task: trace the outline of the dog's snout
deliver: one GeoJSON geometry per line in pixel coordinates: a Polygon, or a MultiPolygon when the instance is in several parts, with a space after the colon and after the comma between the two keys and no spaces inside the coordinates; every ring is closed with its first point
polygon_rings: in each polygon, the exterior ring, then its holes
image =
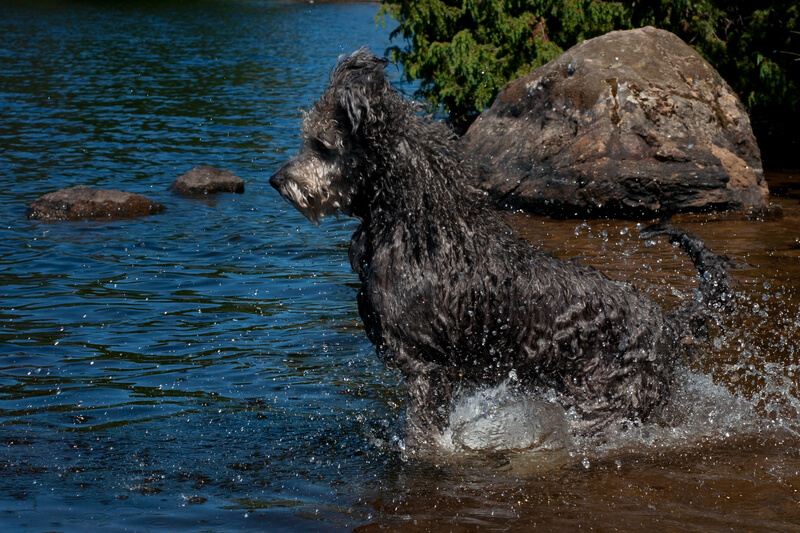
{"type": "Polygon", "coordinates": [[[277,190],[280,190],[281,185],[285,180],[285,176],[281,170],[281,168],[270,177],[269,182],[271,186],[277,190]]]}

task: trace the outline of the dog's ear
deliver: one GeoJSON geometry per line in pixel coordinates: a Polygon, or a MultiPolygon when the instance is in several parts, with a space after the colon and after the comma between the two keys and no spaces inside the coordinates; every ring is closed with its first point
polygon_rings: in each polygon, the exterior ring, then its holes
{"type": "Polygon", "coordinates": [[[358,131],[360,127],[372,114],[373,108],[386,90],[388,83],[384,70],[389,61],[375,56],[365,48],[361,48],[348,57],[341,60],[332,77],[332,86],[338,89],[339,103],[346,113],[354,134],[358,131]]]}
{"type": "Polygon", "coordinates": [[[352,133],[355,134],[358,130],[362,122],[367,118],[370,113],[370,101],[368,95],[363,86],[354,84],[345,86],[340,94],[340,102],[347,115],[352,128],[352,133]]]}

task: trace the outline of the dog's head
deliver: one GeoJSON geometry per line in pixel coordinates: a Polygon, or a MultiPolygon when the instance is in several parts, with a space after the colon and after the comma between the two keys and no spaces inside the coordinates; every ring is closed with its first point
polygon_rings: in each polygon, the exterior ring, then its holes
{"type": "Polygon", "coordinates": [[[379,103],[392,90],[384,71],[387,61],[362,48],[351,55],[342,59],[331,76],[331,84],[310,111],[304,114],[301,145],[295,156],[281,167],[270,179],[270,183],[283,197],[312,222],[316,223],[327,214],[359,215],[354,204],[363,190],[365,180],[370,171],[371,157],[365,157],[367,132],[383,119],[379,103]]]}

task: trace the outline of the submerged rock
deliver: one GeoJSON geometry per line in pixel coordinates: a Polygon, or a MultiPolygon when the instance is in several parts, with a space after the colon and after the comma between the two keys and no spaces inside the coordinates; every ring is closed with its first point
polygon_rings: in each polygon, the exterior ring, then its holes
{"type": "Polygon", "coordinates": [[[95,189],[85,186],[77,186],[46,194],[40,197],[30,205],[27,215],[29,219],[56,220],[84,220],[91,219],[137,217],[158,213],[163,210],[163,206],[138,194],[116,190],[95,189]]]}
{"type": "Polygon", "coordinates": [[[560,216],[614,216],[634,218],[694,211],[766,208],[768,193],[757,143],[743,105],[724,80],[696,51],[672,33],[650,27],[612,32],[574,46],[557,59],[505,86],[491,107],[480,116],[462,139],[464,150],[473,157],[479,168],[480,186],[504,206],[560,216]]]}
{"type": "Polygon", "coordinates": [[[176,179],[170,186],[169,189],[177,194],[185,196],[195,196],[211,194],[221,192],[244,193],[244,184],[243,180],[230,171],[221,169],[207,165],[198,167],[194,168],[176,179]]]}

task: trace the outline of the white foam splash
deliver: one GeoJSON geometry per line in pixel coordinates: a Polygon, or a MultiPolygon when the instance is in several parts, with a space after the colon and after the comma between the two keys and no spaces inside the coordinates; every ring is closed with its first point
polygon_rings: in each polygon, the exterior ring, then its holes
{"type": "Polygon", "coordinates": [[[536,399],[521,392],[507,382],[494,387],[480,389],[457,397],[450,414],[450,426],[438,440],[443,449],[451,451],[494,451],[560,449],[569,444],[569,434],[565,411],[559,404],[546,398],[536,399]]]}
{"type": "Polygon", "coordinates": [[[538,394],[527,393],[514,386],[513,379],[494,387],[482,388],[457,395],[451,410],[449,428],[435,439],[438,446],[445,452],[562,451],[598,457],[626,450],[686,446],[706,440],[720,440],[758,430],[761,419],[751,402],[735,394],[723,385],[716,384],[710,376],[686,370],[678,376],[671,400],[662,413],[645,423],[634,421],[622,421],[591,437],[582,437],[574,425],[579,421],[559,404],[556,393],[538,394]]]}

